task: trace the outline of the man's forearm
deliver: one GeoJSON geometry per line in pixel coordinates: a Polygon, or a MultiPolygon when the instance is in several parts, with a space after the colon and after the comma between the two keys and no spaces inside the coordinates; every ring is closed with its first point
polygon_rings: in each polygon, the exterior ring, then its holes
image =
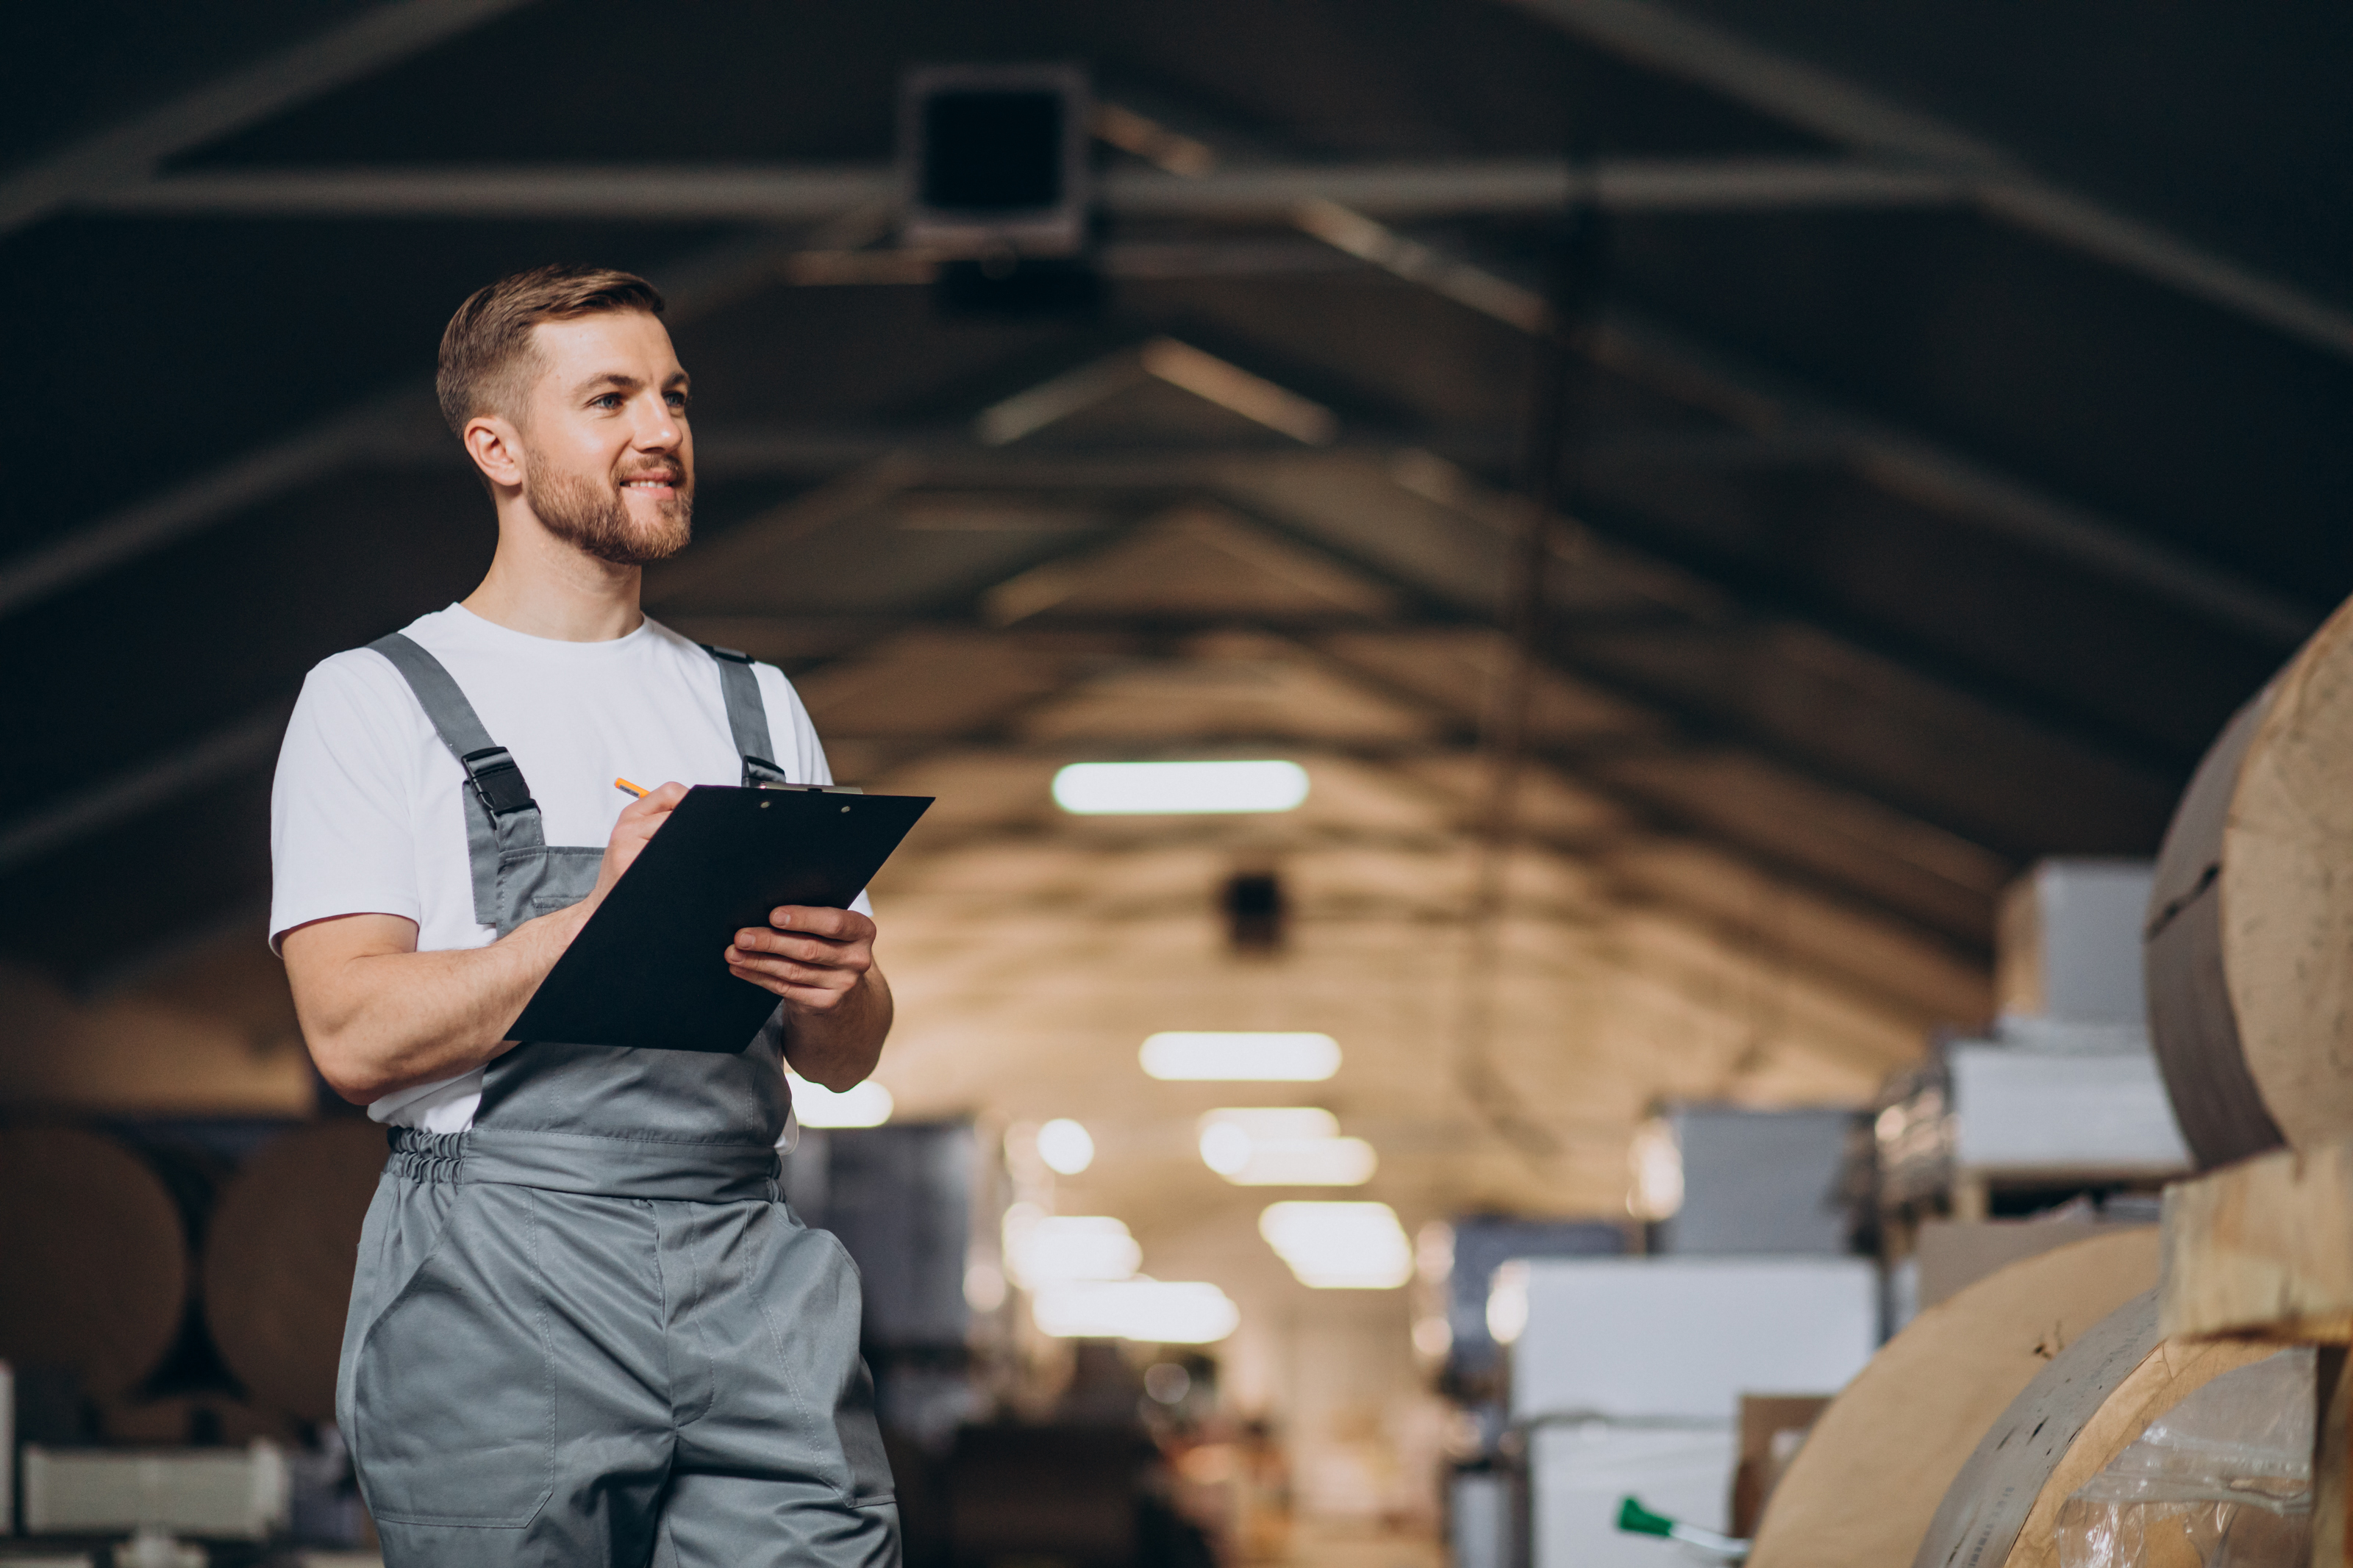
{"type": "Polygon", "coordinates": [[[847,1090],[871,1074],[893,1020],[894,1005],[888,984],[879,967],[869,969],[835,1006],[823,1014],[802,1012],[788,1007],[785,1057],[795,1071],[807,1080],[835,1090],[847,1090]]]}
{"type": "Polygon", "coordinates": [[[558,958],[585,918],[576,906],[528,922],[499,941],[481,948],[416,952],[368,952],[343,958],[314,984],[298,989],[297,999],[307,1038],[322,1074],[341,1096],[364,1104],[408,1088],[462,1075],[484,1065],[510,1047],[502,1036],[558,958]]]}

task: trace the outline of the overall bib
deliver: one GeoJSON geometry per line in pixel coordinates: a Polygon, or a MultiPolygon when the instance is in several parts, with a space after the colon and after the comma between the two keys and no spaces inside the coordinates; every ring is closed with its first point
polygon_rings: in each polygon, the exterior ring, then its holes
{"type": "MultiPolygon", "coordinates": [[[[399,1128],[364,1229],[341,1363],[337,1410],[389,1568],[508,1565],[746,1568],[789,1563],[885,1568],[899,1562],[897,1514],[859,1342],[861,1300],[857,1271],[833,1236],[804,1226],[781,1198],[776,1147],[789,1111],[777,1016],[737,1054],[522,1043],[489,1064],[473,1128],[448,1136],[399,1128]]],[[[592,891],[603,847],[548,847],[525,780],[438,659],[396,633],[370,645],[396,666],[470,782],[463,793],[477,919],[501,936],[592,891]]],[[[742,654],[712,649],[745,784],[779,781],[754,673],[742,654]]]]}

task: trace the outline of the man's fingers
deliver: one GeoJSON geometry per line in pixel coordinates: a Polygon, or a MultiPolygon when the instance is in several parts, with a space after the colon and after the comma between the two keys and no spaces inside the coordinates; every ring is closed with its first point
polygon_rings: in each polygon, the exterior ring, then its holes
{"type": "Polygon", "coordinates": [[[872,920],[856,911],[822,907],[786,906],[771,910],[770,922],[775,928],[800,934],[821,936],[836,940],[871,939],[876,930],[872,920]]]}
{"type": "Polygon", "coordinates": [[[775,994],[804,1002],[838,1000],[854,991],[857,981],[839,971],[811,969],[789,964],[730,963],[729,969],[736,977],[760,985],[775,994]]]}
{"type": "Polygon", "coordinates": [[[830,937],[796,931],[781,931],[759,928],[746,928],[736,932],[734,945],[746,951],[803,956],[814,962],[833,962],[839,955],[871,952],[871,947],[863,940],[830,937]]]}
{"type": "Polygon", "coordinates": [[[813,970],[859,972],[871,966],[871,959],[857,949],[829,947],[816,943],[805,943],[771,937],[758,942],[747,942],[742,938],[749,933],[739,933],[739,940],[726,950],[725,958],[731,963],[797,963],[813,970]]]}
{"type": "Polygon", "coordinates": [[[673,781],[663,784],[627,805],[620,815],[626,818],[633,814],[641,817],[663,815],[674,809],[686,796],[688,786],[673,781]]]}

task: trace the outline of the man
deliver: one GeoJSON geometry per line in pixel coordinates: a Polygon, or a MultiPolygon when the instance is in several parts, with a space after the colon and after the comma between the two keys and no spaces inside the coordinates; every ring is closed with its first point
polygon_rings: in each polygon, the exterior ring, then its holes
{"type": "Polygon", "coordinates": [[[468,299],[444,333],[437,384],[442,407],[494,500],[499,540],[490,572],[468,599],[312,670],[289,727],[273,792],[273,930],[309,1045],[328,1084],[391,1127],[392,1153],[364,1226],[341,1368],[338,1411],[390,1568],[483,1564],[884,1564],[897,1562],[897,1517],[858,1343],[860,1283],[838,1242],[803,1227],[779,1198],[777,1148],[792,1132],[784,1062],[818,1084],[847,1089],[872,1071],[892,1015],[865,911],[783,908],[710,959],[781,998],[769,1024],[737,1053],[610,1048],[499,1037],[690,784],[831,782],[807,715],[776,668],[685,640],[640,612],[641,569],[687,543],[694,479],[687,385],[649,284],[617,271],[553,266],[507,278],[468,299]],[[669,781],[635,801],[615,789],[616,777],[669,781]]]}

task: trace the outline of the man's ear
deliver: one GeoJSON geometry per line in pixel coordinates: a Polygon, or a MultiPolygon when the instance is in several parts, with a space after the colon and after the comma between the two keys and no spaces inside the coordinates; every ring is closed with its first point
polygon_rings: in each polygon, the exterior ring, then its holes
{"type": "Polygon", "coordinates": [[[467,451],[480,470],[494,487],[519,488],[524,481],[520,433],[514,425],[498,415],[478,415],[466,425],[462,437],[467,451]]]}

